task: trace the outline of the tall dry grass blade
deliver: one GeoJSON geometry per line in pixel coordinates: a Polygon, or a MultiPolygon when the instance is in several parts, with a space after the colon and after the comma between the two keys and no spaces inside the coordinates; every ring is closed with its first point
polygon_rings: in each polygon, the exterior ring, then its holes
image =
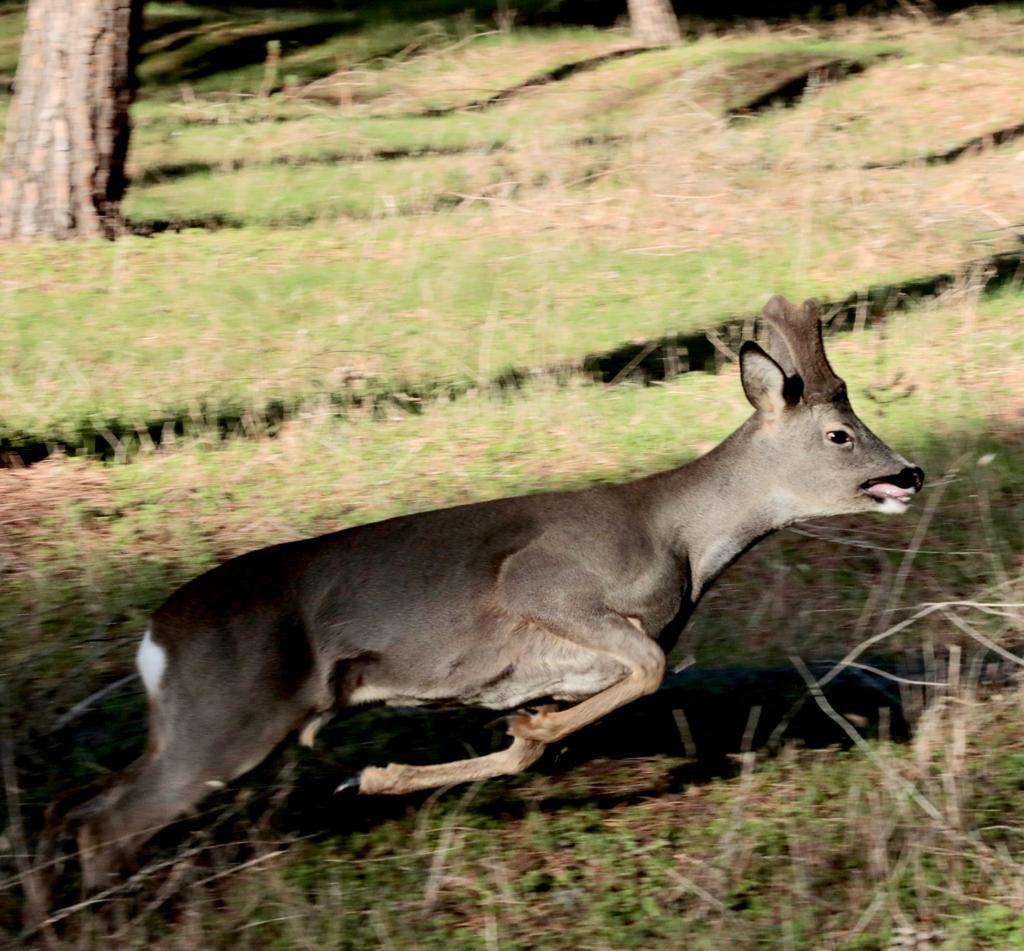
{"type": "Polygon", "coordinates": [[[936,822],[945,825],[945,820],[941,812],[906,778],[885,769],[876,753],[847,719],[837,712],[826,699],[821,689],[821,682],[815,679],[801,658],[793,654],[790,659],[803,678],[811,694],[822,711],[842,729],[858,749],[879,766],[881,777],[886,784],[891,786],[893,791],[908,797],[936,822]]]}
{"type": "Polygon", "coordinates": [[[1014,664],[1024,667],[1024,658],[1010,652],[978,631],[962,618],[943,606],[943,615],[961,631],[988,649],[1014,664]]]}
{"type": "Polygon", "coordinates": [[[444,822],[437,846],[433,854],[421,905],[421,913],[425,916],[430,914],[436,906],[443,884],[447,860],[455,841],[455,827],[462,814],[475,798],[483,784],[479,781],[471,784],[462,796],[453,812],[444,822]]]}

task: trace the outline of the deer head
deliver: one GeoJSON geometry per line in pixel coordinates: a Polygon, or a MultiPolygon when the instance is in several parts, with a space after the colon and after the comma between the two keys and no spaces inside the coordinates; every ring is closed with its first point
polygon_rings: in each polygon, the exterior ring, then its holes
{"type": "Polygon", "coordinates": [[[844,381],[836,375],[826,356],[822,338],[821,309],[817,301],[807,300],[799,310],[781,296],[775,296],[764,308],[765,347],[747,340],[740,353],[741,376],[745,394],[756,411],[752,439],[764,464],[762,471],[771,483],[767,490],[787,495],[798,518],[865,512],[902,513],[923,483],[924,473],[878,439],[852,411],[844,381]]]}

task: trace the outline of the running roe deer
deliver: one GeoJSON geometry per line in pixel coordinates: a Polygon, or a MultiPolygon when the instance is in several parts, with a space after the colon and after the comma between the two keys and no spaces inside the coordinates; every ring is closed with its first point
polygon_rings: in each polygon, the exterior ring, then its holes
{"type": "Polygon", "coordinates": [[[143,757],[106,791],[52,819],[81,849],[83,888],[98,888],[148,838],[209,793],[254,767],[295,730],[309,744],[324,715],[334,707],[374,703],[397,705],[459,703],[511,711],[544,698],[572,705],[514,713],[508,721],[512,744],[501,752],[441,765],[368,767],[342,786],[363,793],[398,793],[522,771],[536,761],[548,745],[660,686],[668,652],[705,590],[730,562],[767,534],[800,519],[858,512],[903,512],[923,481],[923,472],[884,445],[852,412],[844,386],[824,356],[819,305],[809,300],[799,310],[777,296],[764,309],[768,351],[748,340],[740,352],[741,381],[755,414],[713,451],[687,465],[628,483],[484,502],[410,515],[252,552],[225,563],[183,586],[155,613],[138,650],[138,666],[149,700],[149,742],[143,757]]]}

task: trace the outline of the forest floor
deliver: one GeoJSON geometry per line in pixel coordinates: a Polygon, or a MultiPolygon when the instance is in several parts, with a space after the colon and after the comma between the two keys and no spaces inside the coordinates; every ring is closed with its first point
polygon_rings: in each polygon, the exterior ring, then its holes
{"type": "MultiPolygon", "coordinates": [[[[408,4],[383,21],[361,8],[315,13],[149,3],[129,164],[128,233],[115,243],[0,245],[0,768],[0,935],[32,945],[48,938],[131,947],[800,948],[1024,948],[1024,700],[1012,660],[1024,637],[1024,108],[1024,16],[1014,10],[762,26],[701,26],[676,49],[638,50],[623,30],[539,25],[506,13],[478,20],[436,2],[429,23],[408,4]],[[221,560],[256,547],[436,506],[635,477],[706,452],[749,412],[729,353],[743,324],[776,292],[830,302],[830,354],[861,416],[880,436],[929,472],[926,491],[904,519],[848,518],[803,524],[769,539],[729,570],[704,601],[671,661],[693,654],[697,665],[659,701],[589,731],[525,776],[399,800],[338,803],[330,795],[336,779],[367,763],[460,756],[504,742],[475,715],[362,710],[324,728],[314,752],[289,746],[147,847],[140,873],[85,907],[68,891],[46,932],[19,932],[28,850],[55,793],[120,769],[143,747],[144,700],[131,672],[145,618],[177,585],[221,560]],[[864,687],[805,701],[818,726],[785,730],[782,715],[806,691],[798,667],[826,670],[856,646],[892,680],[857,668],[864,687]],[[763,685],[788,676],[783,705],[763,685]]],[[[14,76],[22,5],[0,2],[0,92],[14,76]]]]}

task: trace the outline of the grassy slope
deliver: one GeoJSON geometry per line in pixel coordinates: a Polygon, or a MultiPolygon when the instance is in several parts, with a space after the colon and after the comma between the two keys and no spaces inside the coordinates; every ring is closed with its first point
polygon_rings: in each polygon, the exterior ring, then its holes
{"type": "MultiPolygon", "coordinates": [[[[658,387],[538,384],[504,399],[480,398],[426,403],[415,415],[395,408],[384,418],[359,410],[340,420],[328,406],[315,406],[283,426],[272,439],[218,439],[199,430],[168,452],[145,452],[128,465],[100,466],[85,460],[54,460],[27,472],[2,472],[10,528],[6,547],[10,597],[0,608],[8,625],[27,624],[36,632],[15,655],[16,663],[42,664],[57,644],[74,645],[79,622],[75,605],[90,602],[101,625],[129,615],[128,632],[177,583],[224,558],[267,544],[438,505],[635,476],[691,458],[718,442],[744,419],[749,409],[732,373],[688,376],[658,387]],[[53,601],[58,588],[68,614],[53,601]]],[[[992,547],[1012,559],[1024,544],[1022,513],[1011,505],[1024,467],[1019,447],[1020,378],[1024,341],[1016,328],[1024,311],[1024,297],[1009,293],[979,305],[969,301],[889,320],[883,341],[874,332],[835,339],[832,352],[864,417],[887,440],[927,468],[943,505],[941,521],[925,512],[935,577],[927,571],[907,598],[928,598],[934,584],[967,596],[991,574],[992,547]],[[996,525],[977,523],[977,494],[990,496],[999,516],[996,525]],[[977,459],[994,450],[996,461],[978,471],[977,459]]],[[[772,658],[798,644],[832,650],[832,619],[820,612],[773,623],[774,637],[752,643],[761,624],[741,621],[747,598],[712,595],[706,624],[698,621],[693,636],[713,662],[772,658]]],[[[763,568],[777,558],[811,558],[834,577],[805,578],[807,592],[830,589],[858,604],[865,588],[844,592],[854,553],[802,542],[770,546],[752,557],[763,568]]],[[[872,543],[901,551],[913,533],[913,520],[854,520],[849,527],[872,543]]],[[[779,603],[804,600],[798,579],[796,590],[779,594],[779,603]]],[[[763,579],[754,567],[745,583],[755,589],[763,579]]],[[[879,567],[861,559],[861,567],[873,578],[879,567]]]]}
{"type": "Polygon", "coordinates": [[[3,333],[8,362],[4,416],[12,429],[73,433],[82,419],[112,417],[140,423],[167,410],[199,406],[201,401],[259,407],[266,399],[443,379],[487,380],[507,365],[542,366],[665,328],[667,310],[680,328],[701,326],[708,311],[688,312],[687,301],[703,295],[709,272],[739,269],[748,288],[716,293],[710,313],[721,313],[735,301],[753,308],[766,282],[783,282],[748,253],[726,247],[680,262],[583,245],[561,251],[557,238],[504,237],[489,220],[470,215],[448,225],[452,232],[476,225],[474,241],[458,234],[441,243],[435,224],[421,231],[394,225],[302,230],[289,234],[254,229],[236,233],[196,234],[169,241],[128,241],[106,248],[19,251],[20,262],[34,256],[41,276],[8,296],[12,315],[3,333]],[[88,345],[76,317],[86,300],[90,301],[88,345]],[[116,284],[101,293],[96,277],[100,268],[116,284]],[[652,300],[650,312],[637,313],[637,294],[652,300]],[[83,284],[96,286],[87,296],[74,292],[83,284]],[[125,315],[130,315],[133,333],[125,333],[125,315]]]}
{"type": "MultiPolygon", "coordinates": [[[[881,749],[882,765],[859,756],[808,754],[760,767],[746,780],[700,785],[690,766],[665,760],[560,773],[559,779],[490,783],[462,805],[459,792],[424,812],[399,802],[331,815],[324,811],[325,782],[381,755],[433,756],[456,738],[444,732],[400,740],[403,722],[359,717],[328,732],[316,757],[291,750],[184,828],[194,857],[179,860],[183,881],[209,879],[293,836],[317,835],[254,872],[192,889],[187,906],[173,898],[167,913],[216,945],[253,922],[252,942],[278,941],[285,947],[327,940],[344,916],[339,945],[359,948],[383,928],[392,942],[476,946],[496,927],[505,946],[647,946],[689,935],[708,948],[727,938],[744,948],[770,944],[778,928],[791,928],[795,946],[811,946],[814,933],[866,930],[865,947],[882,947],[895,921],[996,936],[1017,927],[971,897],[1018,908],[1006,885],[1017,856],[986,858],[1005,838],[1017,762],[993,759],[992,720],[1011,733],[1009,707],[974,708],[966,724],[974,760],[959,765],[953,792],[942,777],[945,744],[933,734],[925,753],[881,749]],[[929,819],[884,785],[897,773],[908,775],[949,814],[960,808],[963,831],[929,819]],[[936,866],[954,842],[984,869],[936,866]],[[448,826],[458,832],[438,881],[438,835],[448,826]],[[425,922],[417,911],[440,884],[440,907],[425,922]],[[947,905],[936,890],[956,885],[964,899],[947,905]],[[213,822],[220,830],[213,853],[201,845],[213,822]],[[861,828],[883,838],[882,861],[861,828]],[[880,894],[886,902],[861,920],[880,894]]],[[[259,545],[434,505],[640,474],[695,455],[735,426],[748,411],[733,374],[691,377],[657,388],[539,387],[505,401],[482,399],[426,405],[422,414],[343,420],[314,411],[288,424],[273,441],[192,438],[119,467],[59,458],[23,473],[0,471],[8,576],[3,654],[18,733],[43,728],[76,699],[127,671],[145,613],[183,578],[234,553],[259,545]],[[32,703],[46,684],[46,704],[32,703]]],[[[835,657],[865,633],[885,628],[892,580],[914,535],[927,539],[897,603],[972,596],[1019,573],[1024,538],[1019,417],[1022,341],[1016,329],[1024,298],[1013,293],[978,306],[971,298],[890,321],[885,332],[844,336],[831,348],[856,404],[879,433],[927,467],[934,484],[908,519],[854,519],[807,527],[824,540],[786,534],[759,547],[711,593],[680,651],[695,650],[701,664],[772,662],[780,656],[835,657]]],[[[118,764],[138,742],[139,700],[135,688],[108,699],[69,732],[44,739],[23,759],[30,816],[73,774],[84,779],[118,764]]],[[[943,655],[953,632],[939,617],[911,629],[897,644],[912,661],[929,643],[943,655]]],[[[166,926],[160,916],[133,922],[133,936],[156,942],[166,926]]],[[[181,847],[181,829],[152,851],[155,861],[181,847]]],[[[940,737],[953,728],[950,710],[932,713],[940,737]]],[[[987,634],[1012,643],[1012,632],[985,624],[987,634]]],[[[988,596],[1019,601],[1010,587],[988,596]]]]}
{"type": "MultiPolygon", "coordinates": [[[[200,406],[261,411],[265,401],[446,380],[477,382],[512,367],[567,363],[634,337],[698,329],[722,317],[756,308],[766,289],[838,295],[871,283],[944,269],[1011,240],[997,225],[1024,209],[1014,146],[946,167],[863,174],[850,157],[881,158],[947,147],[960,125],[923,122],[886,87],[920,61],[952,82],[968,69],[973,108],[961,134],[1006,124],[1012,108],[1004,91],[1019,82],[1019,61],[993,54],[976,64],[976,44],[947,28],[882,40],[880,32],[860,29],[832,38],[799,40],[767,34],[721,38],[614,62],[530,92],[497,109],[434,119],[367,118],[398,87],[422,106],[430,86],[468,60],[474,71],[467,98],[522,78],[515,51],[526,50],[531,69],[544,60],[545,44],[534,34],[487,37],[378,70],[381,96],[343,108],[291,101],[143,101],[127,211],[138,220],[213,220],[242,228],[239,234],[192,234],[102,248],[0,249],[6,320],[0,339],[6,369],[0,416],[6,430],[64,437],[111,420],[133,425],[200,406]],[[799,65],[836,56],[869,57],[899,47],[906,55],[778,116],[727,125],[721,116],[743,89],[751,96],[799,65]],[[380,149],[498,144],[508,151],[381,162],[336,161],[380,149]],[[882,124],[856,118],[884,110],[886,128],[907,126],[912,145],[886,145],[882,124]],[[572,141],[599,133],[625,137],[625,142],[573,147],[572,141]],[[246,370],[254,352],[275,372],[260,380],[246,370]]],[[[555,34],[547,63],[564,62],[566,43],[588,50],[622,43],[585,32],[555,34]]]]}
{"type": "MultiPolygon", "coordinates": [[[[175,57],[152,49],[134,156],[133,213],[141,217],[235,215],[239,229],[123,240],[115,245],[0,248],[5,320],[0,327],[0,416],[6,429],[72,434],[85,419],[142,421],[179,408],[196,417],[189,437],[120,466],[57,458],[23,472],[0,469],[0,669],[16,750],[30,831],[54,790],[116,768],[139,747],[139,692],[124,688],[55,736],[44,732],[69,705],[127,672],[146,612],[193,572],[254,546],[435,505],[637,475],[703,452],[747,412],[733,374],[691,376],[656,387],[535,384],[503,401],[484,397],[339,419],[324,402],[329,392],[435,379],[487,380],[508,364],[542,367],[635,337],[691,328],[760,305],[767,290],[833,294],[876,281],[942,269],[1005,240],[1000,222],[1020,220],[1019,162],[1013,146],[947,166],[862,174],[856,164],[936,150],[1013,119],[1015,18],[853,28],[827,39],[738,34],[608,64],[487,111],[428,120],[371,117],[452,100],[435,85],[457,74],[468,99],[518,80],[542,58],[540,35],[492,37],[459,45],[459,25],[363,28],[287,54],[283,71],[311,79],[428,32],[437,55],[388,61],[346,105],[232,98],[259,87],[262,59],[193,78],[194,99],[173,82],[240,26],[265,42],[262,13],[214,28],[219,13],[167,4],[150,10],[192,34],[175,57]],[[782,71],[835,55],[869,56],[896,48],[905,54],[788,111],[729,125],[722,114],[782,71]],[[220,440],[202,428],[203,405],[259,407],[274,397],[305,400],[304,411],[269,438],[220,440]],[[506,153],[335,165],[334,153],[497,143],[506,153]],[[454,191],[486,200],[429,215],[432,200],[454,191]],[[572,139],[598,133],[625,137],[624,143],[572,149],[572,139]],[[267,163],[296,157],[321,161],[305,168],[267,163]]],[[[888,947],[898,928],[943,932],[947,947],[1005,947],[1023,940],[1017,696],[933,706],[911,747],[872,746],[870,754],[795,753],[732,778],[666,759],[594,767],[492,784],[433,800],[334,807],[330,780],[385,755],[462,755],[460,725],[364,714],[328,732],[316,756],[290,749],[147,852],[155,863],[175,860],[177,880],[158,870],[115,897],[130,922],[119,940],[143,946],[652,947],[888,947]],[[913,783],[935,811],[913,804],[897,775],[913,783]],[[281,841],[311,835],[280,857],[265,857],[281,841]]],[[[868,424],[928,469],[931,487],[907,520],[855,519],[805,527],[762,544],[711,592],[684,644],[705,665],[833,657],[918,602],[962,596],[1021,602],[1023,297],[1014,290],[979,303],[967,292],[831,345],[868,424]]],[[[935,614],[892,645],[912,662],[961,644],[949,621],[935,614]]],[[[552,40],[552,66],[574,49],[616,46],[621,36],[561,31],[552,40]]],[[[1019,638],[1019,619],[966,614],[972,624],[1007,645],[1019,638]]],[[[8,879],[0,890],[0,925],[13,928],[19,898],[8,879]]],[[[258,411],[243,425],[265,438],[258,411]]]]}

